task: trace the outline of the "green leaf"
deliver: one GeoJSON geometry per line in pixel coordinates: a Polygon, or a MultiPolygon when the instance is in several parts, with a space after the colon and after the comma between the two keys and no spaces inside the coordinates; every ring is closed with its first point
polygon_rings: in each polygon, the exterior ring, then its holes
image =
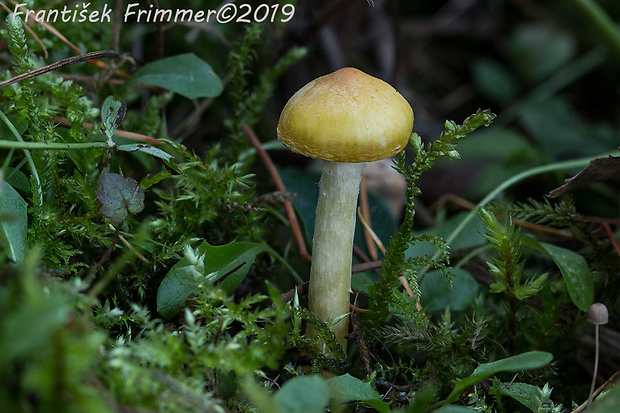
{"type": "Polygon", "coordinates": [[[352,376],[347,373],[327,380],[327,384],[332,391],[332,396],[337,400],[342,401],[359,401],[371,406],[381,413],[390,411],[389,407],[389,403],[382,401],[381,395],[372,387],[370,383],[360,380],[352,376]]]}
{"type": "Polygon", "coordinates": [[[416,412],[425,413],[431,410],[431,405],[435,399],[437,388],[433,385],[424,385],[417,390],[413,396],[413,400],[410,402],[406,411],[409,412],[416,412]]]}
{"type": "Polygon", "coordinates": [[[467,413],[478,412],[480,411],[469,407],[468,407],[456,405],[449,405],[433,411],[436,413],[467,413]]]}
{"type": "Polygon", "coordinates": [[[276,405],[279,412],[294,413],[323,413],[328,403],[330,390],[327,382],[319,376],[313,375],[307,376],[300,376],[287,381],[282,387],[273,397],[273,401],[276,405]]]}
{"type": "Polygon", "coordinates": [[[250,376],[245,376],[240,380],[241,386],[244,392],[253,405],[256,406],[261,413],[280,413],[270,392],[266,388],[255,381],[254,377],[250,376]]]}
{"type": "Polygon", "coordinates": [[[4,366],[14,358],[21,358],[33,353],[43,351],[43,347],[53,342],[52,336],[54,332],[63,326],[67,319],[70,310],[67,304],[61,300],[58,294],[53,294],[49,297],[37,296],[30,297],[7,316],[0,322],[0,333],[4,337],[11,337],[11,340],[0,340],[0,366],[4,366]]]}
{"type": "Polygon", "coordinates": [[[22,262],[27,246],[26,236],[27,230],[27,204],[16,190],[11,185],[4,181],[0,181],[0,245],[6,249],[8,257],[12,260],[18,262],[22,262]]]}
{"type": "Polygon", "coordinates": [[[116,100],[112,96],[108,96],[103,103],[101,111],[101,117],[103,125],[103,130],[110,142],[116,130],[122,121],[126,113],[126,105],[116,100]]]}
{"type": "Polygon", "coordinates": [[[452,311],[462,311],[472,306],[479,292],[480,288],[478,283],[468,272],[458,268],[455,268],[450,271],[454,275],[449,281],[442,272],[438,270],[427,273],[422,280],[420,284],[421,298],[421,304],[428,312],[443,311],[448,305],[452,311]]]}
{"type": "Polygon", "coordinates": [[[559,268],[571,299],[576,306],[582,311],[587,312],[594,301],[594,286],[590,269],[585,259],[580,255],[573,251],[547,243],[540,242],[530,237],[522,237],[522,243],[543,253],[553,260],[559,268]]]}
{"type": "Polygon", "coordinates": [[[177,93],[189,99],[194,99],[204,97],[214,97],[219,96],[223,89],[223,85],[221,80],[213,70],[210,65],[205,62],[192,53],[187,53],[163,59],[147,64],[135,73],[131,78],[131,82],[164,88],[177,93]]]}
{"type": "Polygon", "coordinates": [[[515,382],[517,383],[501,383],[499,389],[501,394],[509,396],[518,401],[532,411],[535,412],[541,411],[542,404],[541,397],[542,393],[539,387],[525,383],[515,382]]]}
{"type": "Polygon", "coordinates": [[[187,300],[199,290],[199,284],[206,283],[219,286],[228,293],[233,292],[238,285],[246,276],[257,255],[262,252],[271,251],[267,244],[248,242],[234,242],[220,246],[212,246],[204,241],[195,252],[188,247],[185,257],[175,264],[161,282],[157,294],[157,310],[164,318],[170,318],[177,314],[180,307],[184,305],[187,300]]]}
{"type": "Polygon", "coordinates": [[[539,102],[531,102],[524,106],[520,113],[519,122],[526,134],[530,136],[548,157],[557,160],[563,160],[572,158],[594,156],[604,152],[612,151],[616,148],[620,134],[612,124],[603,122],[594,123],[584,119],[570,101],[563,97],[557,96],[539,102]]]}
{"type": "Polygon", "coordinates": [[[457,398],[460,393],[469,387],[474,385],[482,380],[501,372],[515,372],[540,368],[552,361],[553,357],[552,353],[537,351],[531,351],[493,362],[479,365],[470,376],[457,381],[452,391],[442,404],[446,404],[451,402],[457,398]]]}
{"type": "Polygon", "coordinates": [[[122,151],[129,152],[139,151],[155,157],[162,160],[164,164],[178,173],[182,174],[184,173],[174,161],[174,156],[162,150],[152,146],[144,144],[129,144],[125,145],[117,146],[117,149],[122,151]]]}
{"type": "Polygon", "coordinates": [[[538,24],[530,24],[519,26],[510,39],[506,49],[514,65],[520,72],[522,76],[532,83],[537,83],[567,64],[576,53],[576,43],[574,38],[569,34],[550,25],[538,24]]]}
{"type": "MultiPolygon", "coordinates": [[[[19,116],[15,114],[7,114],[5,118],[8,118],[10,124],[14,126],[19,135],[23,135],[28,128],[28,122],[26,118],[19,116]]],[[[16,139],[15,135],[9,126],[6,122],[0,122],[0,138],[3,140],[14,140],[16,139]]]]}
{"type": "MultiPolygon", "coordinates": [[[[474,82],[478,90],[487,98],[503,105],[513,101],[518,91],[518,84],[512,73],[503,65],[496,61],[490,59],[482,58],[473,62],[472,67],[472,73],[474,82]]],[[[461,148],[459,146],[459,153],[461,148]]]]}
{"type": "Polygon", "coordinates": [[[128,215],[128,213],[136,214],[140,212],[144,209],[144,190],[138,186],[137,182],[131,178],[125,178],[119,174],[111,173],[105,173],[100,176],[100,187],[97,192],[97,199],[102,205],[100,212],[105,216],[111,219],[113,223],[120,224],[128,215]]]}
{"type": "Polygon", "coordinates": [[[609,390],[599,395],[593,402],[590,408],[588,409],[588,413],[603,413],[616,412],[620,411],[620,387],[614,386],[609,390]]]}
{"type": "MultiPolygon", "coordinates": [[[[148,175],[142,179],[140,183],[140,188],[147,189],[159,182],[167,178],[171,177],[175,175],[169,170],[165,169],[160,171],[154,175],[148,175]]],[[[186,170],[196,167],[203,164],[201,160],[187,162],[179,165],[174,164],[181,172],[184,176],[186,170]]]]}
{"type": "Polygon", "coordinates": [[[11,185],[15,189],[22,193],[28,198],[32,193],[28,176],[20,170],[8,166],[5,170],[6,175],[4,177],[5,181],[11,185]]]}

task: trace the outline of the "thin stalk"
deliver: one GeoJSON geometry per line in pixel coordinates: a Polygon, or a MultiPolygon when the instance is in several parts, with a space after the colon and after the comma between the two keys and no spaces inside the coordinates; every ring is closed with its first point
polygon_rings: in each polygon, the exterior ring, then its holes
{"type": "MultiPolygon", "coordinates": [[[[109,258],[118,240],[120,234],[120,230],[122,225],[122,222],[117,225],[114,233],[112,241],[110,246],[99,262],[97,262],[95,266],[91,269],[90,273],[93,275],[98,272],[101,267],[109,258]]],[[[97,291],[97,285],[92,289],[97,291]]],[[[93,296],[98,294],[94,293],[93,292],[93,296]]]]}
{"type": "Polygon", "coordinates": [[[2,170],[6,170],[9,166],[11,162],[12,157],[14,152],[14,149],[11,149],[6,157],[2,166],[0,169],[2,170]]]}
{"type": "Polygon", "coordinates": [[[593,395],[595,387],[597,375],[598,375],[599,353],[599,326],[597,323],[595,326],[595,357],[593,377],[587,405],[587,408],[589,408],[591,404],[593,399],[593,395]]]}
{"type": "Polygon", "coordinates": [[[0,149],[20,149],[25,151],[34,150],[74,150],[97,149],[109,149],[114,147],[117,145],[112,145],[105,142],[72,143],[46,142],[25,142],[20,137],[18,142],[16,141],[0,140],[0,149]]]}

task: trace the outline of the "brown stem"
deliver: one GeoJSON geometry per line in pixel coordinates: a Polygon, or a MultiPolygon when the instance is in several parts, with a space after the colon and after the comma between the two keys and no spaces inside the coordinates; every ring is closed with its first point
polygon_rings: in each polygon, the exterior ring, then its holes
{"type": "Polygon", "coordinates": [[[368,226],[364,226],[363,233],[365,242],[369,256],[374,260],[378,260],[378,253],[376,245],[368,228],[368,227],[372,227],[368,195],[366,183],[365,174],[362,174],[360,189],[360,202],[361,214],[368,226]]]}
{"type": "Polygon", "coordinates": [[[122,222],[117,225],[117,226],[110,246],[106,252],[97,264],[91,269],[91,273],[96,273],[101,267],[109,258],[117,242],[119,235],[122,222]]]}
{"type": "MultiPolygon", "coordinates": [[[[117,225],[117,226],[110,246],[104,255],[96,265],[92,267],[89,274],[93,277],[101,267],[109,258],[117,242],[122,224],[122,222],[117,225]]],[[[88,293],[88,297],[93,298],[97,296],[105,287],[112,279],[113,275],[109,272],[108,274],[101,279],[93,286],[91,288],[88,293]]]]}
{"type": "Polygon", "coordinates": [[[617,254],[620,256],[620,247],[617,242],[614,235],[608,222],[603,222],[602,225],[604,229],[608,235],[617,254]]]}
{"type": "MultiPolygon", "coordinates": [[[[167,143],[146,135],[119,129],[116,129],[114,135],[120,137],[129,139],[153,145],[162,145],[167,143]]],[[[53,121],[63,126],[70,127],[72,123],[67,118],[59,117],[54,117],[53,121]]],[[[86,122],[82,123],[83,128],[90,130],[93,128],[93,124],[86,122]]]]}
{"type": "Polygon", "coordinates": [[[383,260],[379,260],[375,261],[370,261],[358,264],[356,264],[352,265],[352,273],[358,273],[372,270],[376,270],[380,268],[383,262],[383,260]]]}
{"type": "Polygon", "coordinates": [[[98,51],[85,53],[80,55],[67,58],[43,67],[14,77],[0,83],[0,89],[23,80],[29,79],[62,67],[100,58],[109,57],[118,57],[122,55],[122,53],[110,50],[105,50],[103,51],[98,51]]]}
{"type": "Polygon", "coordinates": [[[369,351],[366,345],[363,333],[362,327],[362,323],[360,319],[360,315],[353,313],[350,317],[351,327],[352,325],[352,331],[349,335],[349,339],[355,339],[357,346],[360,358],[362,359],[364,367],[364,371],[368,377],[372,374],[372,369],[370,361],[369,351]]]}
{"type": "MultiPolygon", "coordinates": [[[[247,124],[243,123],[241,127],[250,142],[257,152],[258,155],[268,172],[277,190],[282,192],[286,192],[286,189],[269,155],[264,149],[255,133],[247,124]]],[[[308,253],[299,223],[291,202],[287,200],[283,200],[282,202],[296,242],[300,256],[301,256],[309,261],[312,259],[311,255],[308,253]]]]}

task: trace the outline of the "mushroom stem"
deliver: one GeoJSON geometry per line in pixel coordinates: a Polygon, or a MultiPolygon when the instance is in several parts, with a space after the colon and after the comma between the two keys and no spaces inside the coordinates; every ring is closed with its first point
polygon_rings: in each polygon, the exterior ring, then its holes
{"type": "Polygon", "coordinates": [[[587,405],[588,410],[593,400],[593,395],[596,383],[598,373],[599,355],[599,326],[597,323],[595,326],[595,358],[593,376],[589,395],[587,405]]]}
{"type": "Polygon", "coordinates": [[[589,395],[586,408],[589,408],[592,402],[598,372],[599,356],[599,326],[608,323],[609,316],[607,308],[603,303],[595,303],[590,306],[587,317],[587,321],[595,325],[595,356],[594,369],[590,392],[589,395]]]}
{"type": "MultiPolygon", "coordinates": [[[[309,293],[309,309],[323,321],[332,320],[349,312],[353,242],[355,229],[357,201],[359,193],[359,186],[364,163],[351,163],[326,161],[323,167],[319,188],[319,195],[315,223],[309,293]]],[[[345,317],[331,328],[341,345],[346,351],[346,335],[348,331],[348,318],[345,317]]],[[[314,334],[311,328],[307,333],[314,334]]]]}

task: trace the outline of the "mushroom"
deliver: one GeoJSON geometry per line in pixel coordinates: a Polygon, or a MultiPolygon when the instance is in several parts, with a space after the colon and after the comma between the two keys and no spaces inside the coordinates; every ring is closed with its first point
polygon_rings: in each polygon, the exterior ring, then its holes
{"type": "MultiPolygon", "coordinates": [[[[390,157],[401,151],[409,141],[413,125],[413,111],[407,100],[388,84],[357,69],[348,67],[318,78],[308,83],[292,96],[282,111],[277,128],[278,139],[294,151],[309,157],[324,160],[320,183],[313,241],[309,293],[309,310],[324,321],[334,320],[349,312],[352,256],[359,186],[364,163],[390,157]]],[[[344,317],[331,327],[339,343],[346,349],[346,335],[348,331],[348,317],[344,317]]],[[[311,328],[307,334],[314,334],[311,328]]]]}
{"type": "Polygon", "coordinates": [[[607,307],[601,303],[593,303],[588,312],[587,321],[595,325],[595,358],[593,376],[592,382],[587,404],[587,408],[589,408],[592,401],[598,371],[599,355],[599,326],[602,325],[607,324],[609,316],[607,307]]]}

